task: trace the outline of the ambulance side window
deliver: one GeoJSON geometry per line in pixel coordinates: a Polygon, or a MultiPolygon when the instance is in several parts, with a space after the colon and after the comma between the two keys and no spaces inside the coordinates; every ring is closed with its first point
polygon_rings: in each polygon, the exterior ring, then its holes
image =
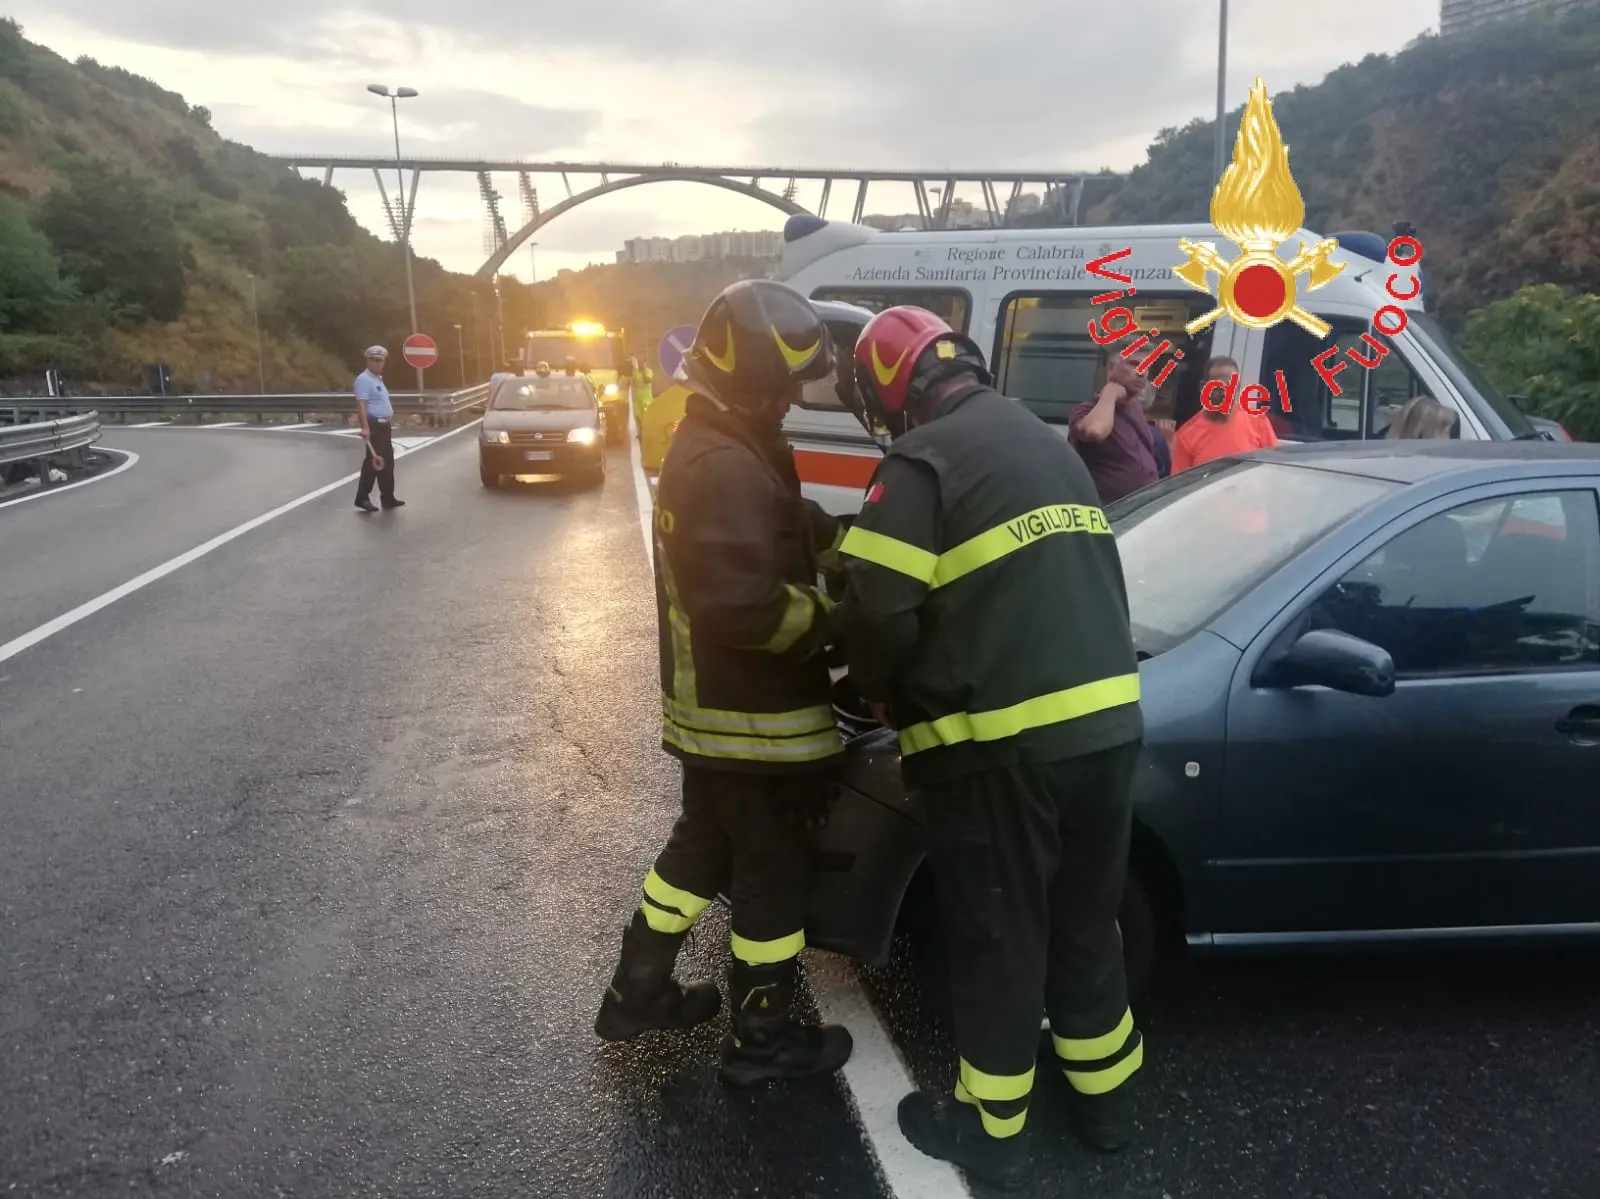
{"type": "MultiPolygon", "coordinates": [[[[1371,373],[1368,382],[1369,401],[1367,406],[1369,423],[1366,436],[1370,438],[1384,438],[1391,422],[1411,399],[1427,393],[1422,382],[1406,362],[1399,347],[1375,333],[1373,338],[1390,347],[1389,351],[1371,373]]],[[[1363,351],[1370,361],[1371,352],[1369,347],[1363,351]]]]}
{"type": "Polygon", "coordinates": [[[992,359],[998,391],[1022,402],[1044,420],[1064,424],[1077,404],[1095,399],[1104,381],[1110,356],[1132,348],[1142,332],[1154,336],[1128,358],[1131,365],[1146,364],[1146,377],[1154,381],[1170,363],[1175,367],[1161,382],[1150,416],[1169,419],[1176,412],[1180,396],[1195,394],[1213,336],[1210,327],[1194,337],[1184,333],[1184,324],[1204,310],[1204,306],[1185,297],[1141,296],[1130,310],[1139,328],[1101,347],[1088,332],[1089,323],[1105,316],[1109,306],[1092,306],[1089,293],[1010,294],[1003,302],[997,326],[997,345],[992,359]],[[1165,340],[1172,348],[1155,354],[1165,340]]]}
{"type": "Polygon", "coordinates": [[[1360,338],[1367,329],[1365,321],[1331,317],[1332,332],[1322,340],[1286,320],[1266,331],[1259,381],[1273,394],[1272,419],[1279,438],[1300,441],[1359,439],[1363,436],[1362,414],[1367,372],[1344,355],[1352,347],[1370,357],[1370,352],[1360,338]],[[1344,368],[1334,376],[1342,394],[1335,395],[1312,364],[1312,358],[1334,348],[1338,352],[1323,361],[1329,370],[1343,362],[1344,368]],[[1278,403],[1276,373],[1282,371],[1292,411],[1283,414],[1278,403]]]}

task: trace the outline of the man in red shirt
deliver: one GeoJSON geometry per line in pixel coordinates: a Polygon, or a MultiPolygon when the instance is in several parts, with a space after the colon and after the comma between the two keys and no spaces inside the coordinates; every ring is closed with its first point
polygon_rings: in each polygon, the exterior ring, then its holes
{"type": "MultiPolygon", "coordinates": [[[[1172,472],[1176,473],[1216,459],[1278,445],[1278,438],[1267,415],[1246,410],[1235,392],[1232,404],[1219,411],[1204,407],[1179,429],[1173,444],[1172,472]]],[[[1207,386],[1214,382],[1226,387],[1238,374],[1238,366],[1231,358],[1211,359],[1207,367],[1207,386]]]]}

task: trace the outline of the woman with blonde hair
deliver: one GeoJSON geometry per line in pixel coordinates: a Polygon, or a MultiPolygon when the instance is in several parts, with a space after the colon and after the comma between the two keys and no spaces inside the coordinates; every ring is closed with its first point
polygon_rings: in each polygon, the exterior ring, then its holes
{"type": "Polygon", "coordinates": [[[1447,439],[1452,437],[1457,426],[1457,418],[1454,412],[1429,395],[1419,395],[1408,402],[1395,417],[1389,426],[1385,436],[1390,439],[1447,439]]]}

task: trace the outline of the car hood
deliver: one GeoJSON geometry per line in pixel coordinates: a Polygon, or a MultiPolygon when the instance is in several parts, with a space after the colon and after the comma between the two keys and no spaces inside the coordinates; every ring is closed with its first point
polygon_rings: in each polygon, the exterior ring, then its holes
{"type": "Polygon", "coordinates": [[[486,413],[482,423],[485,430],[526,431],[562,431],[576,428],[593,427],[596,423],[595,413],[591,410],[579,409],[567,409],[536,411],[507,410],[495,409],[486,413]]]}

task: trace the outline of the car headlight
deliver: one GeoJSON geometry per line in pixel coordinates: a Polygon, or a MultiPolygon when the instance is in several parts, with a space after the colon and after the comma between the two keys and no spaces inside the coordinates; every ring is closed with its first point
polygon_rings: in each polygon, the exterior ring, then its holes
{"type": "Polygon", "coordinates": [[[586,445],[593,444],[597,438],[597,431],[591,427],[582,427],[570,430],[567,437],[568,442],[586,445]]]}
{"type": "Polygon", "coordinates": [[[485,443],[498,444],[509,444],[509,434],[506,430],[494,429],[482,429],[482,439],[485,443]]]}
{"type": "Polygon", "coordinates": [[[604,385],[604,394],[608,397],[616,396],[619,392],[617,383],[608,383],[604,385]]]}

